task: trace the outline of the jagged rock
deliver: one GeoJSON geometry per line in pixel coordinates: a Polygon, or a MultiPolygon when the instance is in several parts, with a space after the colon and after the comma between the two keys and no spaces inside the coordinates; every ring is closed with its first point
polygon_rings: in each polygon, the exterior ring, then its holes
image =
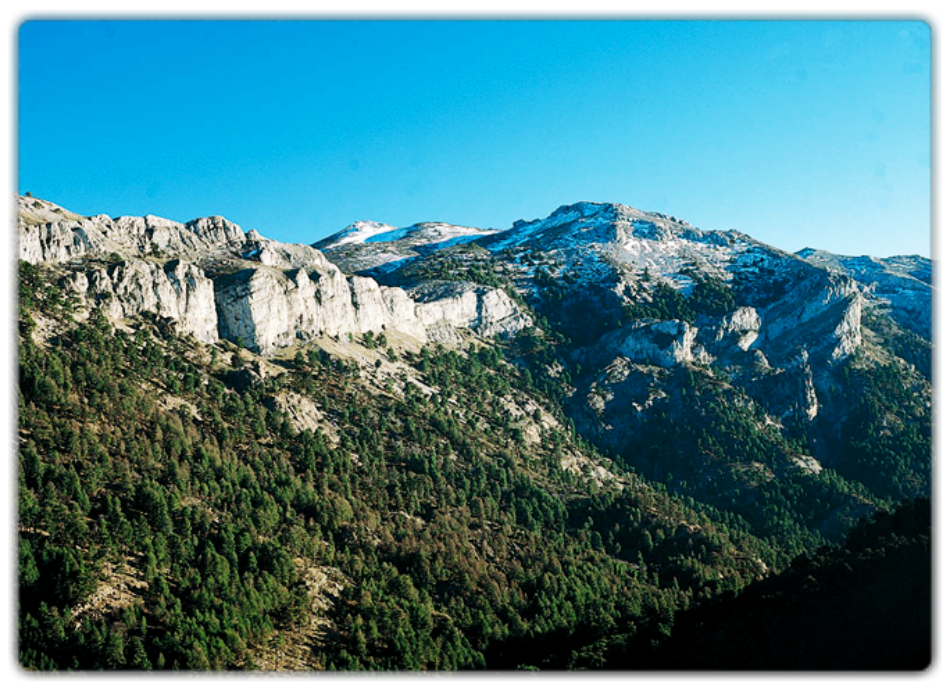
{"type": "Polygon", "coordinates": [[[818,460],[811,456],[805,455],[800,455],[789,458],[792,464],[808,474],[816,475],[821,473],[823,469],[821,464],[818,460]]]}
{"type": "Polygon", "coordinates": [[[94,224],[90,223],[84,218],[61,209],[47,202],[35,199],[20,197],[19,202],[20,212],[18,218],[19,258],[30,263],[63,263],[93,253],[106,251],[107,240],[94,224]]]}
{"type": "Polygon", "coordinates": [[[716,336],[717,341],[726,341],[740,350],[745,351],[749,350],[758,338],[762,323],[761,319],[756,309],[750,306],[743,306],[721,319],[716,336]]]}
{"type": "Polygon", "coordinates": [[[238,226],[220,217],[202,218],[183,224],[153,216],[110,218],[104,215],[84,217],[38,199],[19,197],[18,231],[20,242],[20,258],[31,263],[63,263],[86,257],[102,257],[113,251],[124,258],[141,257],[158,253],[167,257],[194,258],[225,247],[237,247],[244,244],[245,235],[238,226]]]}
{"type": "Polygon", "coordinates": [[[760,310],[763,326],[760,345],[770,360],[786,360],[795,356],[801,347],[805,347],[813,357],[827,360],[831,364],[837,363],[854,352],[861,342],[861,318],[862,298],[857,284],[847,276],[823,273],[810,275],[796,284],[780,299],[760,310]]]}
{"type": "Polygon", "coordinates": [[[164,265],[145,260],[131,259],[108,268],[100,266],[86,271],[76,271],[67,280],[67,284],[88,301],[101,309],[103,313],[115,319],[122,319],[148,312],[174,321],[180,333],[192,336],[201,342],[210,343],[218,341],[217,320],[213,284],[199,268],[190,263],[174,260],[164,265]]]}
{"type": "Polygon", "coordinates": [[[746,390],[757,400],[762,402],[770,415],[784,421],[799,420],[810,422],[816,419],[821,411],[813,373],[809,361],[808,350],[803,349],[783,368],[773,368],[761,371],[743,379],[746,390]]]}
{"type": "Polygon", "coordinates": [[[266,266],[285,269],[303,268],[310,269],[328,269],[332,266],[322,253],[310,246],[284,243],[265,238],[255,230],[251,230],[247,234],[245,243],[241,250],[241,256],[246,259],[258,262],[266,266]]]}
{"type": "Polygon", "coordinates": [[[845,256],[810,248],[806,248],[796,253],[811,263],[849,276],[859,283],[867,299],[872,302],[884,305],[886,309],[901,326],[927,339],[931,339],[932,309],[931,301],[932,287],[932,270],[930,261],[918,256],[906,255],[884,258],[866,256],[845,256]]]}
{"type": "Polygon", "coordinates": [[[443,248],[466,243],[493,234],[497,231],[441,223],[425,222],[402,228],[371,221],[359,221],[348,226],[344,229],[317,242],[312,246],[321,250],[336,264],[348,272],[388,273],[402,264],[443,248]],[[364,251],[367,246],[372,246],[372,251],[364,251]]]}
{"type": "Polygon", "coordinates": [[[698,359],[707,359],[705,351],[696,345],[697,328],[681,320],[640,320],[613,334],[604,346],[611,352],[616,352],[634,361],[667,367],[671,367],[698,359]]]}
{"type": "MultiPolygon", "coordinates": [[[[469,329],[485,337],[514,334],[532,322],[502,290],[472,285],[435,291],[419,288],[415,300],[401,287],[381,286],[370,277],[348,277],[313,247],[271,241],[253,230],[245,234],[238,226],[219,217],[202,218],[183,224],[156,217],[83,217],[41,200],[21,197],[19,222],[20,258],[31,263],[64,264],[86,259],[111,260],[109,265],[89,265],[66,278],[70,288],[117,320],[147,311],[176,322],[178,330],[203,342],[214,342],[220,335],[263,353],[322,335],[339,336],[391,329],[422,340],[457,340],[457,329],[469,329]],[[162,267],[157,257],[177,257],[162,267]],[[204,272],[213,271],[214,281],[204,272]]],[[[418,227],[435,243],[464,237],[463,228],[421,223],[418,227]]]]}
{"type": "MultiPolygon", "coordinates": [[[[566,282],[590,305],[647,301],[660,281],[688,296],[704,276],[732,286],[741,305],[723,316],[698,315],[694,324],[678,319],[641,319],[617,328],[608,324],[576,358],[607,377],[589,397],[593,407],[609,406],[628,378],[642,377],[641,367],[673,368],[717,364],[735,383],[755,392],[773,416],[814,420],[819,414],[819,390],[832,369],[855,353],[862,343],[861,318],[864,301],[883,300],[906,321],[929,318],[929,269],[920,258],[844,258],[806,250],[801,258],[781,252],[736,231],[702,231],[675,217],[616,204],[580,203],[560,207],[552,215],[498,232],[427,222],[399,229],[376,223],[358,223],[317,245],[339,253],[349,266],[369,266],[431,257],[455,243],[476,241],[482,254],[504,258],[526,298],[538,300],[537,271],[519,257],[525,251],[544,257],[549,275],[566,282]]],[[[83,217],[41,200],[20,197],[20,256],[29,262],[66,263],[118,254],[126,262],[84,266],[67,280],[74,289],[117,319],[147,311],[175,321],[179,330],[205,342],[227,337],[263,354],[322,335],[335,336],[393,330],[420,341],[460,342],[466,329],[484,337],[511,336],[533,323],[504,290],[462,281],[428,281],[399,285],[399,275],[386,286],[367,276],[348,276],[314,247],[280,243],[215,216],[182,224],[155,217],[83,217]],[[160,266],[153,255],[182,257],[183,261],[160,266]]],[[[647,405],[635,396],[628,407],[647,405]]],[[[623,393],[633,396],[642,383],[623,393]]]]}

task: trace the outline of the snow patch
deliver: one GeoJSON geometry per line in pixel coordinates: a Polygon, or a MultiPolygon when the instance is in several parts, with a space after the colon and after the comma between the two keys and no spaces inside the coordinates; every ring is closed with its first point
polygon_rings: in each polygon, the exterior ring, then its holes
{"type": "Polygon", "coordinates": [[[387,233],[397,229],[393,226],[373,221],[357,221],[323,241],[319,243],[322,247],[327,248],[343,245],[362,243],[366,242],[371,238],[377,235],[387,233]]]}

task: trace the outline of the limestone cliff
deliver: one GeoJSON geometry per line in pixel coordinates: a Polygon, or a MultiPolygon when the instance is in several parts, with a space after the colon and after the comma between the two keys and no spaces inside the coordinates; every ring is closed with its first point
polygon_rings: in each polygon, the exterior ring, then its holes
{"type": "Polygon", "coordinates": [[[174,320],[182,333],[190,335],[202,342],[209,343],[218,340],[217,320],[213,284],[197,266],[178,260],[173,260],[165,264],[137,259],[130,259],[109,267],[103,266],[75,270],[67,279],[67,284],[90,304],[96,306],[113,319],[121,319],[148,312],[174,320]]]}
{"type": "Polygon", "coordinates": [[[148,312],[174,321],[179,331],[207,344],[225,337],[263,354],[320,336],[336,336],[393,330],[419,340],[457,340],[457,329],[470,330],[481,336],[512,335],[532,322],[502,290],[469,284],[440,289],[419,288],[411,295],[401,287],[381,286],[373,278],[346,275],[315,248],[270,240],[253,230],[246,233],[236,225],[219,217],[198,219],[184,224],[153,217],[83,217],[39,199],[21,197],[18,227],[20,259],[28,262],[60,265],[65,283],[87,303],[117,320],[148,312]]]}

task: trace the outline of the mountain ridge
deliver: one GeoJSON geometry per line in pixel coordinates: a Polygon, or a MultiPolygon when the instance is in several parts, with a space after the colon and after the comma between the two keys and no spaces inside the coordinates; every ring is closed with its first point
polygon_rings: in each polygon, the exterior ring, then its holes
{"type": "MultiPolygon", "coordinates": [[[[330,242],[337,236],[343,237],[354,236],[353,242],[362,242],[365,238],[391,231],[412,229],[419,227],[443,227],[473,230],[487,235],[504,233],[513,229],[550,220],[578,210],[594,208],[626,210],[645,219],[653,219],[689,228],[696,229],[691,223],[675,216],[659,212],[645,212],[626,204],[610,202],[581,201],[562,205],[545,217],[527,221],[521,219],[514,221],[510,228],[502,229],[461,226],[439,221],[420,221],[401,228],[377,221],[369,220],[355,221],[346,227],[310,244],[311,247],[318,247],[321,243],[330,242]]],[[[216,215],[198,217],[185,222],[176,221],[152,214],[141,216],[120,215],[114,218],[104,214],[86,216],[72,212],[55,203],[30,195],[16,195],[18,203],[18,217],[31,225],[69,221],[111,222],[120,227],[144,226],[150,228],[182,226],[189,228],[219,224],[229,227],[239,227],[222,216],[216,215]]],[[[815,255],[829,257],[838,261],[864,259],[874,262],[890,263],[902,260],[921,263],[923,275],[910,274],[927,283],[931,282],[929,267],[932,261],[923,255],[913,254],[878,257],[870,255],[842,255],[815,248],[806,247],[790,253],[804,258],[815,255]]],[[[740,231],[707,230],[706,233],[728,233],[750,237],[740,231]]],[[[257,230],[248,231],[262,237],[257,230]]],[[[46,261],[54,261],[54,257],[45,257],[46,261]]]]}

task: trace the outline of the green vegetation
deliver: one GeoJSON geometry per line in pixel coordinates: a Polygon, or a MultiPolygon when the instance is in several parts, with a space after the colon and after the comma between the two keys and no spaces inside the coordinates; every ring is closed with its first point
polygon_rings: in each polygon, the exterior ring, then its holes
{"type": "Polygon", "coordinates": [[[851,411],[842,428],[838,463],[840,471],[868,486],[876,493],[893,501],[908,497],[929,496],[931,491],[931,417],[929,389],[909,367],[897,363],[880,366],[855,367],[849,363],[843,370],[843,391],[852,401],[851,411]]]}
{"type": "MultiPolygon", "coordinates": [[[[319,668],[373,669],[567,666],[577,646],[608,636],[657,626],[691,603],[746,584],[757,574],[750,557],[771,559],[770,548],[741,531],[714,524],[703,512],[629,476],[625,486],[599,486],[561,467],[562,458],[583,456],[608,464],[577,444],[562,414],[493,346],[464,353],[428,348],[407,363],[420,385],[405,380],[403,397],[368,390],[346,361],[311,350],[282,375],[231,389],[234,372],[192,342],[162,337],[146,322],[131,333],[116,330],[99,314],[46,342],[35,342],[26,311],[20,320],[20,661],[29,669],[220,669],[266,667],[302,648],[301,663],[319,668]],[[274,398],[286,390],[313,397],[340,432],[337,444],[318,430],[297,432],[274,398]],[[313,574],[321,574],[338,587],[325,590],[331,604],[325,614],[314,613],[313,574]],[[562,424],[547,430],[536,422],[544,407],[562,424]],[[511,416],[531,399],[534,390],[536,414],[511,416]],[[527,426],[543,431],[541,440],[526,442],[527,426]],[[324,630],[323,643],[307,633],[324,630]],[[695,535],[681,526],[705,526],[695,535]]],[[[41,304],[39,273],[24,272],[24,304],[41,304]]]]}
{"type": "MultiPolygon", "coordinates": [[[[748,670],[924,670],[931,662],[931,637],[933,615],[930,535],[931,531],[931,501],[919,499],[899,505],[892,513],[881,512],[851,533],[843,546],[800,557],[782,573],[751,585],[737,597],[722,597],[677,616],[669,638],[657,651],[652,663],[659,668],[675,665],[681,669],[748,670]]],[[[605,667],[629,668],[628,658],[624,650],[617,650],[605,667]]]]}
{"type": "Polygon", "coordinates": [[[843,477],[833,469],[826,468],[820,474],[788,469],[790,458],[804,452],[776,428],[762,425],[763,412],[739,392],[708,380],[705,385],[695,383],[682,389],[691,400],[685,403],[665,401],[657,406],[641,437],[627,450],[626,459],[631,465],[663,474],[655,480],[662,481],[672,491],[695,498],[741,517],[752,532],[772,542],[786,559],[819,546],[827,539],[838,539],[846,525],[826,524],[827,517],[839,507],[851,507],[855,520],[882,503],[864,487],[843,477]]]}
{"type": "MultiPolygon", "coordinates": [[[[355,361],[314,347],[302,349],[264,379],[228,344],[201,346],[147,317],[129,331],[117,330],[99,313],[78,324],[70,318],[73,307],[44,270],[21,264],[19,339],[19,660],[26,669],[482,669],[649,668],[674,649],[691,614],[729,601],[766,573],[828,555],[821,517],[840,504],[883,505],[929,487],[923,456],[930,410],[919,409],[882,445],[869,442],[907,397],[898,372],[871,368],[846,372],[855,388],[839,467],[815,477],[763,479],[806,442],[758,426],[760,415],[713,376],[681,371],[686,417],[661,404],[638,445],[611,459],[578,433],[565,408],[567,391],[580,370],[563,357],[569,338],[539,314],[540,328],[504,345],[480,344],[461,352],[440,347],[397,353],[384,334],[363,333],[357,343],[378,352],[376,367],[362,372],[355,361]],[[321,414],[315,426],[287,411],[290,394],[311,401],[321,414]],[[62,330],[37,335],[36,323],[53,319],[62,330]]],[[[714,285],[695,298],[715,306],[729,303],[714,285]]],[[[888,538],[870,550],[894,550],[905,543],[888,538]]]]}
{"type": "Polygon", "coordinates": [[[694,322],[699,314],[714,316],[722,316],[736,309],[737,304],[733,290],[721,279],[715,276],[702,274],[695,270],[686,270],[684,274],[693,280],[693,287],[688,297],[667,282],[659,281],[653,285],[650,301],[627,302],[623,305],[625,320],[630,321],[638,319],[680,320],[690,322],[694,322]]]}
{"type": "Polygon", "coordinates": [[[623,323],[625,307],[620,297],[608,290],[592,291],[589,286],[579,284],[570,273],[557,278],[544,267],[540,267],[535,275],[535,281],[539,289],[538,301],[534,308],[560,339],[563,345],[572,347],[590,345],[607,332],[618,327],[623,323]]]}

